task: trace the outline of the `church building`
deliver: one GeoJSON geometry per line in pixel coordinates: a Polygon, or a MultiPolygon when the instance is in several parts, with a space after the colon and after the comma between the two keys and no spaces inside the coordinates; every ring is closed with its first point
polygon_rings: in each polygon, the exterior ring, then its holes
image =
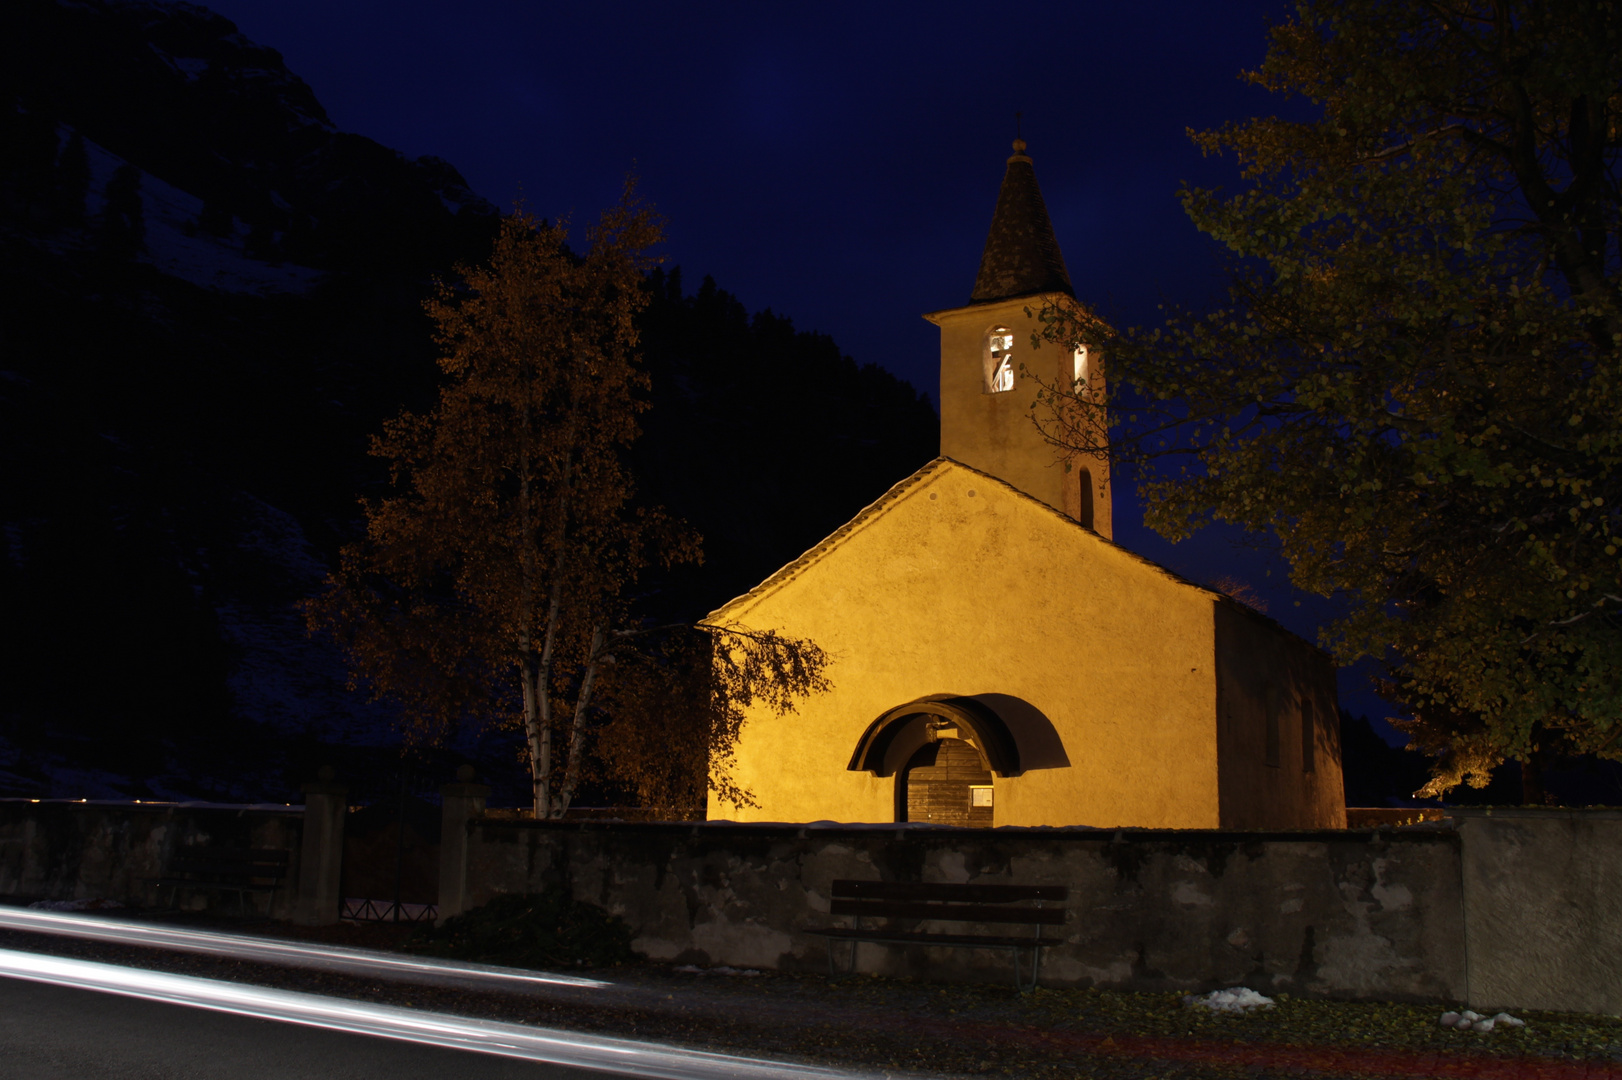
{"type": "Polygon", "coordinates": [[[1101,392],[1105,372],[1096,349],[1031,348],[1036,313],[1047,299],[1074,294],[1024,143],[1015,141],[969,303],[926,315],[941,334],[941,453],[807,553],[711,615],[709,621],[809,638],[830,655],[831,691],[805,699],[796,713],[751,712],[736,749],[734,778],[759,804],[748,808],[710,800],[709,818],[759,821],[930,822],[961,826],[1062,826],[1277,829],[1345,826],[1334,665],[1326,654],[1240,602],[1182,577],[1113,543],[1108,462],[1066,470],[1031,422],[1031,371],[1101,392]]]}

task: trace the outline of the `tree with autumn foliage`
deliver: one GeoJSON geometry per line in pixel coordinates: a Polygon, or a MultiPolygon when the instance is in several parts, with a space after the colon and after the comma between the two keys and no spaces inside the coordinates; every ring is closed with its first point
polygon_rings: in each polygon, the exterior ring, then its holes
{"type": "Polygon", "coordinates": [[[699,560],[699,538],[657,508],[637,505],[625,451],[636,438],[647,380],[639,365],[637,317],[646,302],[643,280],[661,224],[628,185],[624,198],[587,232],[584,254],[570,251],[565,228],[518,212],[504,219],[488,267],[458,267],[459,282],[441,285],[429,303],[444,379],[437,404],[427,415],[404,414],[386,424],[370,450],[390,466],[390,491],[364,503],[367,536],[343,549],[339,568],[305,610],[312,629],[333,633],[345,650],[356,682],[401,705],[416,737],[437,740],[459,721],[492,724],[520,730],[530,768],[534,816],[561,818],[588,777],[621,784],[652,803],[692,795],[692,777],[706,775],[721,798],[749,802],[726,768],[746,707],[758,698],[786,712],[800,695],[823,688],[826,658],[810,643],[744,627],[650,625],[636,611],[632,589],[647,568],[699,560]]]}
{"type": "Polygon", "coordinates": [[[1345,614],[1325,635],[1343,662],[1371,655],[1388,664],[1388,691],[1413,713],[1401,726],[1435,761],[1429,796],[1465,782],[1482,787],[1498,762],[1519,759],[1530,801],[1542,801],[1540,766],[1556,753],[1622,757],[1622,305],[1621,298],[1622,7],[1602,0],[1307,0],[1272,35],[1265,62],[1245,79],[1291,101],[1293,118],[1265,117],[1192,136],[1205,152],[1234,154],[1244,177],[1240,191],[1183,190],[1188,215],[1233,254],[1230,301],[1211,312],[1172,311],[1162,327],[1114,332],[1082,307],[1049,307],[1045,336],[1056,343],[1092,342],[1109,349],[1116,403],[1107,440],[1088,419],[1108,403],[1045,386],[1036,419],[1070,457],[1109,452],[1159,469],[1143,489],[1150,525],[1174,540],[1215,519],[1274,535],[1299,588],[1345,600],[1345,614]]]}

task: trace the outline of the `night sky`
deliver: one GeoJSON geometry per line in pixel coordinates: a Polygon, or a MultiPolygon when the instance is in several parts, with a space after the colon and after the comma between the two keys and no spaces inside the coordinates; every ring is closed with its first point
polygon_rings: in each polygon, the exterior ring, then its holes
{"type": "MultiPolygon", "coordinates": [[[[445,157],[487,198],[504,208],[520,197],[543,217],[571,216],[580,229],[615,199],[629,170],[669,221],[666,264],[680,266],[691,289],[708,273],[752,310],[768,307],[830,337],[859,362],[878,363],[934,395],[938,368],[938,334],[919,314],[967,302],[1018,113],[1078,296],[1121,325],[1152,322],[1161,301],[1200,304],[1220,294],[1220,251],[1188,223],[1175,197],[1179,184],[1233,185],[1233,162],[1202,157],[1185,133],[1289,107],[1238,78],[1266,52],[1265,28],[1289,10],[1281,0],[994,5],[978,4],[551,4],[496,0],[208,0],[251,39],[282,51],[289,68],[309,83],[336,125],[415,156],[445,157]]],[[[1264,592],[1271,614],[1310,640],[1329,608],[1282,586],[1283,567],[1214,530],[1174,548],[1142,528],[1128,488],[1117,492],[1117,540],[1196,579],[1236,576],[1264,592]]],[[[1388,708],[1361,689],[1361,675],[1342,673],[1342,704],[1380,718],[1388,708]]]]}
{"type": "Polygon", "coordinates": [[[1018,112],[1024,112],[1024,130],[1079,296],[1138,322],[1151,317],[1160,297],[1197,298],[1211,291],[1212,246],[1189,225],[1174,198],[1179,182],[1229,183],[1232,164],[1202,159],[1184,133],[1274,108],[1267,95],[1241,84],[1236,75],[1263,57],[1265,25],[1285,4],[1261,2],[1043,5],[1015,16],[984,5],[825,5],[544,4],[497,0],[448,3],[348,0],[218,0],[209,4],[255,40],[278,49],[315,91],[336,124],[412,155],[435,154],[458,166],[474,189],[502,207],[521,196],[542,216],[572,215],[582,227],[617,196],[622,177],[633,168],[671,225],[665,255],[695,283],[708,272],[753,310],[768,306],[832,337],[859,361],[874,361],[933,392],[938,358],[935,331],[918,314],[967,302],[1018,112]]]}

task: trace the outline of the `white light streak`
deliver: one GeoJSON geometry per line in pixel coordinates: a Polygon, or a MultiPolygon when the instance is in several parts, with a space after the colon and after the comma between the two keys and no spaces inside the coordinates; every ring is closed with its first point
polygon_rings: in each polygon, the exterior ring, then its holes
{"type": "Polygon", "coordinates": [[[135,945],[181,950],[244,960],[377,977],[417,981],[425,980],[504,991],[540,986],[606,990],[612,983],[583,977],[437,959],[421,959],[385,952],[152,925],[126,920],[0,906],[0,928],[135,945]]]}
{"type": "Polygon", "coordinates": [[[842,1077],[877,1076],[803,1065],[787,1064],[553,1029],[460,1017],[290,991],[0,949],[0,976],[15,978],[300,1025],[612,1073],[670,1080],[831,1080],[842,1077]]]}

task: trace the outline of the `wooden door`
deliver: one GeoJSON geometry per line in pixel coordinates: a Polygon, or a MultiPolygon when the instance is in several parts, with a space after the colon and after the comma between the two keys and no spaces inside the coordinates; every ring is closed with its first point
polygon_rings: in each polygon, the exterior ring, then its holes
{"type": "Polygon", "coordinates": [[[990,828],[993,824],[994,810],[990,799],[992,779],[975,748],[959,739],[947,738],[920,748],[900,777],[906,788],[906,821],[929,822],[958,826],[990,828]]]}

